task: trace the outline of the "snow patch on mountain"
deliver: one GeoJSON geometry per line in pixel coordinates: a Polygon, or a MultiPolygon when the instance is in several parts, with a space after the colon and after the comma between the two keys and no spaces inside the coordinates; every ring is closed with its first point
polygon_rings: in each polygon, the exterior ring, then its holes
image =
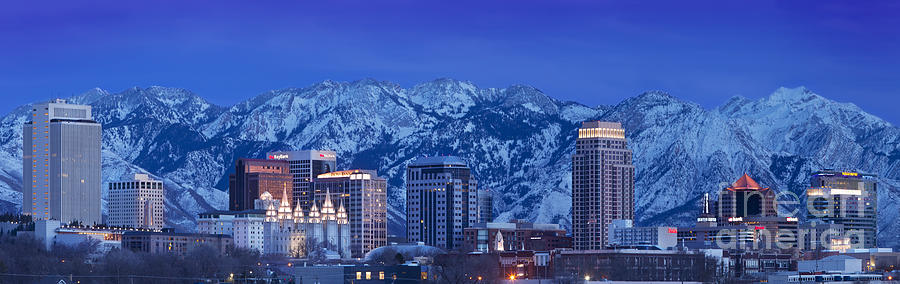
{"type": "MultiPolygon", "coordinates": [[[[804,88],[780,88],[770,96],[758,100],[736,97],[711,111],[659,91],[651,91],[610,106],[588,107],[580,104],[555,100],[534,87],[479,88],[470,82],[442,79],[405,88],[393,83],[368,79],[351,82],[326,81],[303,88],[292,88],[269,91],[227,108],[219,107],[186,90],[166,87],[132,88],[116,93],[95,88],[70,100],[94,105],[94,115],[103,125],[103,182],[118,180],[136,172],[147,173],[165,182],[168,225],[189,229],[194,228],[198,212],[227,208],[227,177],[239,157],[261,157],[269,150],[328,149],[337,151],[339,168],[373,168],[388,180],[389,230],[402,235],[405,222],[405,165],[421,155],[457,155],[467,160],[480,186],[494,193],[496,220],[524,219],[570,226],[571,194],[571,160],[578,126],[585,120],[599,119],[623,122],[636,165],[636,216],[642,225],[690,225],[696,214],[698,199],[704,193],[716,193],[745,172],[777,192],[802,193],[811,171],[828,167],[863,171],[879,174],[879,235],[885,246],[900,246],[894,237],[900,232],[896,206],[900,192],[900,130],[850,104],[830,101],[804,88]]],[[[22,105],[0,120],[0,209],[17,212],[21,197],[21,129],[30,108],[22,105]]]]}

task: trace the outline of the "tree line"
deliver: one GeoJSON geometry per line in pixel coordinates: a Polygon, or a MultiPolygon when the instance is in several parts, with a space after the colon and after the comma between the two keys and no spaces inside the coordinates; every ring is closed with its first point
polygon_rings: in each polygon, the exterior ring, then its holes
{"type": "Polygon", "coordinates": [[[4,233],[0,238],[0,283],[36,283],[48,278],[61,278],[74,283],[158,283],[162,282],[177,283],[217,282],[232,279],[238,282],[243,279],[269,275],[258,252],[237,248],[229,248],[225,254],[210,246],[197,246],[191,249],[183,256],[134,252],[127,249],[113,249],[105,254],[91,258],[90,255],[96,250],[97,242],[85,242],[76,246],[54,245],[48,250],[43,243],[30,236],[14,236],[4,233]]]}

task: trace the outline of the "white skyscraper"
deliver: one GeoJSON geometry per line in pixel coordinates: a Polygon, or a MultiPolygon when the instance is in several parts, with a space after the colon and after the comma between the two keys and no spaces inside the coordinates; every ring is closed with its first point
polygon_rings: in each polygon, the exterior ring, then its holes
{"type": "Polygon", "coordinates": [[[23,196],[22,213],[39,220],[55,219],[64,223],[79,221],[86,225],[101,224],[101,125],[93,120],[90,106],[67,104],[63,99],[50,102],[33,105],[30,120],[23,125],[23,196]]]}
{"type": "Polygon", "coordinates": [[[112,226],[120,226],[138,228],[157,229],[162,229],[164,225],[164,195],[163,182],[151,179],[147,174],[134,174],[134,180],[128,181],[113,182],[109,183],[109,198],[108,202],[109,212],[107,223],[112,226]]]}
{"type": "Polygon", "coordinates": [[[455,156],[422,157],[410,163],[407,168],[406,182],[407,194],[407,237],[410,242],[423,242],[427,245],[449,250],[460,248],[464,242],[464,229],[473,225],[477,222],[479,217],[477,184],[464,160],[455,156]]]}

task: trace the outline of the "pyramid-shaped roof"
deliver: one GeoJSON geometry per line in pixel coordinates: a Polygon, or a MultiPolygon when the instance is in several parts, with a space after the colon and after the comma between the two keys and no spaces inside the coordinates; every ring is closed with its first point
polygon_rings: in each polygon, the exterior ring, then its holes
{"type": "Polygon", "coordinates": [[[759,191],[766,190],[769,188],[763,188],[753,179],[746,173],[736,181],[729,187],[726,189],[733,191],[759,191]]]}

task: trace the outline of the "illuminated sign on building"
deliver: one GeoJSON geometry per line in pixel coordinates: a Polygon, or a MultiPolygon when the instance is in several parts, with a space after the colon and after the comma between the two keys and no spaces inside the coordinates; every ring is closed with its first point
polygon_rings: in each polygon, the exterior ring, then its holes
{"type": "Polygon", "coordinates": [[[668,233],[675,234],[677,234],[677,228],[668,228],[668,233]]]}
{"type": "Polygon", "coordinates": [[[274,155],[269,155],[269,159],[272,160],[284,160],[289,158],[289,155],[285,154],[272,154],[274,155]]]}
{"type": "Polygon", "coordinates": [[[797,222],[798,220],[798,218],[794,217],[787,217],[786,220],[790,222],[797,222]]]}
{"type": "Polygon", "coordinates": [[[822,196],[827,194],[832,195],[862,195],[862,190],[842,189],[816,188],[812,188],[807,190],[807,196],[822,196]]]}
{"type": "Polygon", "coordinates": [[[348,177],[351,179],[371,179],[373,175],[366,171],[360,170],[346,170],[342,171],[338,171],[318,175],[317,178],[344,178],[348,177]]]}

